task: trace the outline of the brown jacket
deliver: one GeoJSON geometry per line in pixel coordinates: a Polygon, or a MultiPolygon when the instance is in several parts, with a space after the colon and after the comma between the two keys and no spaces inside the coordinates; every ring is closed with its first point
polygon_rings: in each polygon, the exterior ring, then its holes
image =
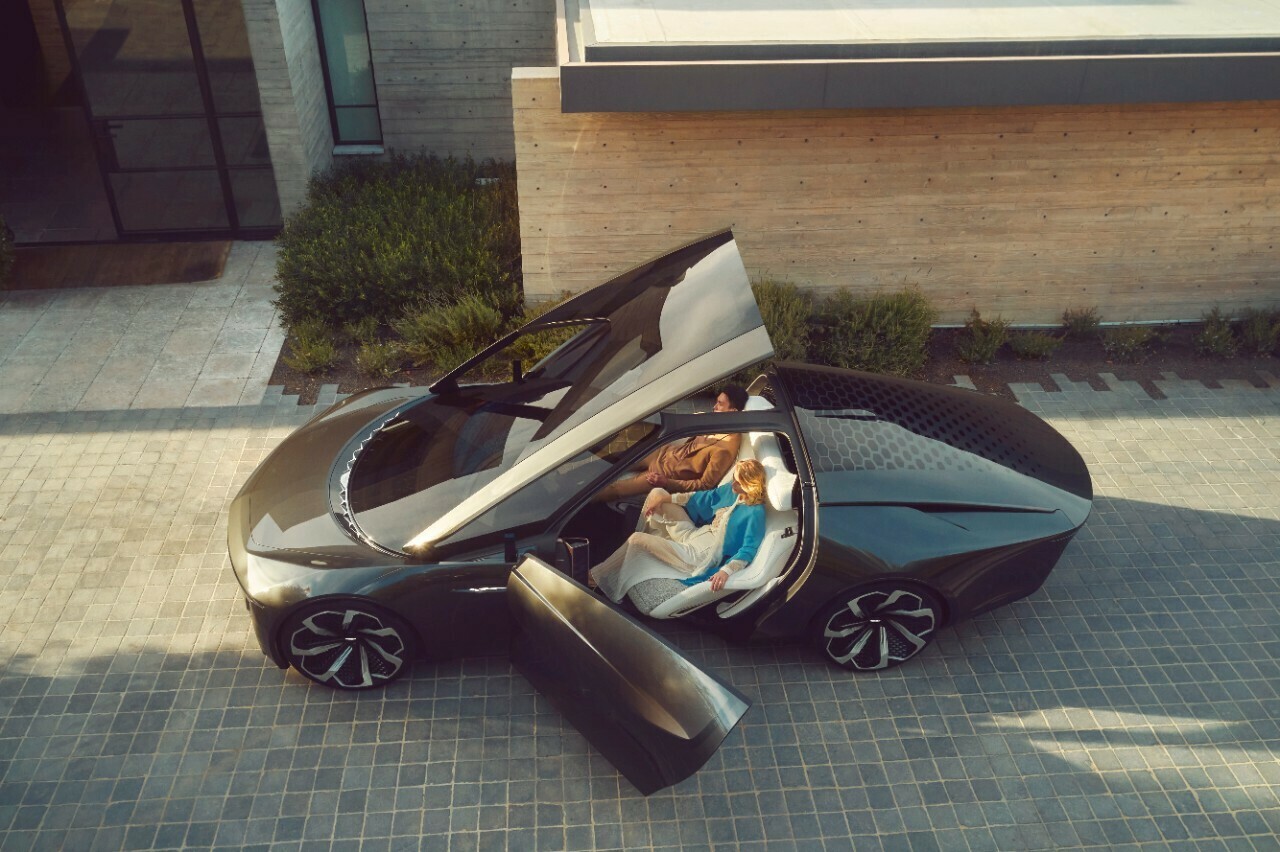
{"type": "Polygon", "coordinates": [[[663,475],[670,480],[669,491],[673,493],[698,491],[717,487],[725,474],[735,462],[741,442],[741,434],[699,435],[691,439],[663,447],[650,462],[649,471],[663,475]]]}

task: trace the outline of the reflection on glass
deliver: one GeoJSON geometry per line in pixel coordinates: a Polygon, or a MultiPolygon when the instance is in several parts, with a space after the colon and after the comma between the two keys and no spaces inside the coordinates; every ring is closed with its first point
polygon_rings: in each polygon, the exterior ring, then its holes
{"type": "Polygon", "coordinates": [[[189,36],[181,4],[177,2],[160,3],[143,0],[62,0],[93,115],[167,115],[202,112],[203,108],[189,36]]]}
{"type": "Polygon", "coordinates": [[[281,226],[281,214],[273,171],[269,167],[255,169],[230,169],[230,177],[235,204],[240,227],[252,229],[273,229],[281,226]]]}
{"type": "Polygon", "coordinates": [[[128,231],[146,231],[224,229],[230,227],[217,170],[201,171],[152,172],[140,173],[111,173],[109,177],[124,229],[128,231]]]}
{"type": "Polygon", "coordinates": [[[247,117],[219,118],[218,123],[227,165],[233,168],[241,166],[269,166],[271,162],[263,120],[260,116],[247,117]]]}
{"type": "Polygon", "coordinates": [[[214,102],[216,113],[245,112],[258,112],[260,108],[257,86],[243,12],[239,3],[225,0],[192,0],[214,102]]]}
{"type": "Polygon", "coordinates": [[[202,118],[188,119],[155,119],[121,120],[104,122],[110,135],[112,154],[112,167],[124,170],[194,167],[213,167],[215,163],[207,121],[202,118]]]}
{"type": "Polygon", "coordinates": [[[335,106],[335,113],[337,120],[337,141],[349,143],[354,141],[375,142],[381,139],[381,131],[378,111],[376,107],[347,107],[335,106]]]}
{"type": "Polygon", "coordinates": [[[314,3],[329,80],[330,98],[336,114],[335,141],[342,143],[375,143],[382,140],[376,107],[376,99],[363,0],[317,0],[314,3]]]}

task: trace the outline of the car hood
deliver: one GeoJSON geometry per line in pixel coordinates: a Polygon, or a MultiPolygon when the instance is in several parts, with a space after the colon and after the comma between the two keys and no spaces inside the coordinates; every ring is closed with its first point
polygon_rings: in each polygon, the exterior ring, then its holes
{"type": "Polygon", "coordinates": [[[332,486],[341,473],[334,468],[344,466],[351,453],[342,450],[391,412],[420,397],[424,391],[396,388],[366,391],[336,404],[288,436],[276,447],[247,480],[236,499],[235,513],[247,545],[255,549],[287,550],[350,557],[368,557],[369,551],[344,532],[333,512],[332,486]]]}
{"type": "Polygon", "coordinates": [[[1078,452],[1054,429],[1032,413],[1005,399],[966,390],[880,375],[786,363],[777,369],[793,404],[814,471],[820,501],[825,504],[893,505],[980,510],[1062,512],[1076,527],[1089,515],[1093,491],[1088,469],[1078,452]]]}

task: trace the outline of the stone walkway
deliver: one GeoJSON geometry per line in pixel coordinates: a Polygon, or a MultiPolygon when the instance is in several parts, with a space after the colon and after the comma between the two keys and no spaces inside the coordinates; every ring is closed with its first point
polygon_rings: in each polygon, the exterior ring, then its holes
{"type": "Polygon", "coordinates": [[[271,305],[276,250],[270,243],[233,243],[222,275],[217,281],[178,285],[0,292],[0,413],[254,404],[261,400],[285,337],[271,305]]]}
{"type": "MultiPolygon", "coordinates": [[[[0,415],[0,849],[31,849],[772,849],[1009,850],[1098,848],[1278,849],[1280,832],[1280,390],[1164,382],[1167,400],[1073,385],[1060,394],[1024,387],[1021,400],[1064,432],[1088,459],[1098,491],[1094,514],[1041,591],[1024,601],[942,631],[935,646],[907,666],[878,676],[851,677],[795,645],[736,646],[678,624],[659,627],[690,658],[734,683],[755,705],[704,770],[673,789],[643,799],[502,658],[418,665],[406,680],[374,695],[332,693],[267,664],[257,649],[225,552],[225,509],[239,485],[268,450],[315,412],[272,389],[233,406],[144,405],[145,378],[133,395],[114,404],[0,415]]],[[[224,305],[223,330],[248,284],[224,305]]],[[[91,319],[87,312],[70,336],[80,338],[91,319]]]]}

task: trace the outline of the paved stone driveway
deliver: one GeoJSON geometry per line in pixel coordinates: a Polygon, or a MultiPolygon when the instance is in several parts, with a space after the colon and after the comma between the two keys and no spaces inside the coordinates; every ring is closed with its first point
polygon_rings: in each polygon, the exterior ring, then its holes
{"type": "Polygon", "coordinates": [[[262,398],[284,339],[271,304],[276,252],[270,243],[238,242],[232,246],[219,280],[195,284],[0,292],[0,414],[16,412],[257,404],[262,398]]]}
{"type": "Polygon", "coordinates": [[[696,662],[718,672],[751,698],[755,706],[705,769],[673,790],[641,798],[501,659],[419,666],[406,681],[376,695],[338,695],[263,664],[224,556],[224,507],[263,454],[313,412],[271,393],[259,404],[198,409],[163,406],[0,415],[0,849],[239,848],[608,849],[619,848],[1034,849],[1133,846],[1242,849],[1280,849],[1280,391],[1236,387],[1211,391],[1171,382],[1159,403],[1122,385],[1110,392],[1025,393],[1024,401],[1063,430],[1090,461],[1099,494],[1094,515],[1039,594],[944,633],[921,660],[880,676],[848,677],[794,646],[737,647],[678,626],[663,629],[696,662]]]}

